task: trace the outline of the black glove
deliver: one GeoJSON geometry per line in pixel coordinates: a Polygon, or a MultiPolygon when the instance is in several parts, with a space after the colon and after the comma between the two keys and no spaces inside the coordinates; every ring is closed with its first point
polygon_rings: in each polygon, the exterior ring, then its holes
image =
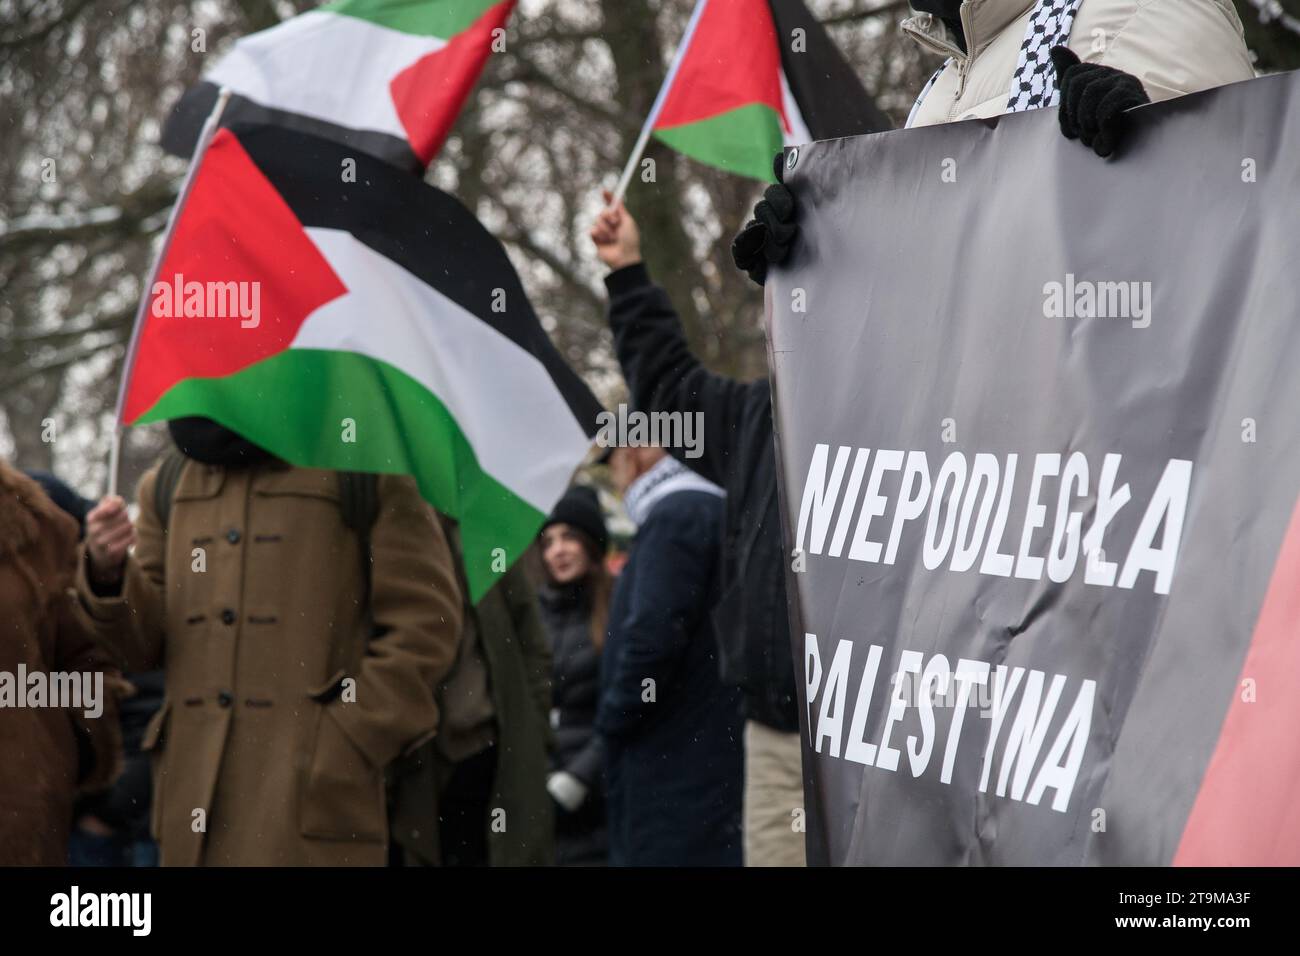
{"type": "Polygon", "coordinates": [[[1122,142],[1126,129],[1125,111],[1151,102],[1138,78],[1122,71],[1098,64],[1082,63],[1074,52],[1063,46],[1051,49],[1051,56],[1057,73],[1060,102],[1059,118],[1063,134],[1070,139],[1079,139],[1103,158],[1111,156],[1122,142]]]}
{"type": "Polygon", "coordinates": [[[784,158],[782,153],[777,153],[774,163],[774,172],[779,182],[768,187],[763,198],[754,208],[754,216],[735,237],[732,244],[732,256],[737,267],[748,274],[755,283],[764,285],[769,264],[781,264],[788,256],[799,227],[794,223],[795,205],[793,194],[779,181],[783,178],[784,158]]]}

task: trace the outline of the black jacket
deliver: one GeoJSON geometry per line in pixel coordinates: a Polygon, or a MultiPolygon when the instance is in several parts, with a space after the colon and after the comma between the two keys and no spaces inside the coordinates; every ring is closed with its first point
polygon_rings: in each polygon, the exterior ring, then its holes
{"type": "Polygon", "coordinates": [[[723,680],[743,690],[745,715],[780,731],[798,731],[795,677],[785,587],[785,563],[777,491],[770,390],[768,380],[743,383],[711,373],[690,353],[677,315],[664,290],[652,283],[642,263],[616,270],[605,279],[610,296],[610,321],[619,360],[636,406],[641,411],[702,412],[703,446],[700,458],[687,458],[683,448],[670,449],[676,457],[703,477],[723,487],[727,493],[723,525],[720,599],[714,613],[723,680]]]}
{"type": "Polygon", "coordinates": [[[538,593],[541,616],[552,647],[553,669],[552,695],[554,742],[550,769],[567,771],[594,789],[600,788],[603,771],[603,758],[600,739],[593,733],[599,694],[600,657],[590,638],[590,609],[588,597],[580,587],[555,587],[545,584],[538,593]]]}
{"type": "Polygon", "coordinates": [[[605,739],[608,756],[608,816],[611,865],[658,866],[741,865],[742,732],[739,691],[722,686],[708,612],[716,585],[722,500],[714,493],[684,489],[659,499],[638,531],[611,603],[610,630],[602,661],[602,690],[597,725],[605,739]]]}
{"type": "Polygon", "coordinates": [[[152,793],[151,756],[140,749],[147,725],[163,703],[163,670],[124,674],[125,679],[135,687],[135,695],[118,701],[124,751],[124,771],[107,790],[85,795],[76,802],[74,817],[92,814],[116,831],[120,838],[133,841],[150,840],[149,825],[152,793]]]}
{"type": "Polygon", "coordinates": [[[555,842],[558,865],[605,865],[608,853],[605,817],[604,747],[594,727],[599,697],[600,657],[590,638],[590,595],[579,585],[557,587],[544,584],[538,591],[539,610],[552,650],[552,721],[554,744],[550,757],[550,771],[567,771],[589,786],[586,801],[573,813],[557,806],[555,842]]]}

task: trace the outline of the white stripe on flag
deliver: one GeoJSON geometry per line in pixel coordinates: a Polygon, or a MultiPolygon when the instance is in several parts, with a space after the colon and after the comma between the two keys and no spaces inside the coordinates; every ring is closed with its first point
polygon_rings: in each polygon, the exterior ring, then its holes
{"type": "Polygon", "coordinates": [[[784,146],[801,146],[813,141],[813,137],[805,122],[797,101],[788,82],[784,69],[780,69],[780,79],[782,92],[783,106],[789,128],[784,130],[784,146]]]}
{"type": "Polygon", "coordinates": [[[562,494],[591,443],[542,364],[534,356],[423,281],[343,231],[310,227],[305,230],[350,292],[324,305],[307,317],[290,347],[354,352],[388,363],[423,385],[447,408],[472,448],[481,467],[505,487],[542,512],[547,512],[562,494]]]}
{"type": "Polygon", "coordinates": [[[204,79],[270,108],[306,115],[345,127],[382,132],[406,139],[407,134],[396,112],[389,86],[393,77],[422,57],[447,45],[444,39],[407,34],[358,18],[311,10],[270,29],[242,38],[204,79]]]}

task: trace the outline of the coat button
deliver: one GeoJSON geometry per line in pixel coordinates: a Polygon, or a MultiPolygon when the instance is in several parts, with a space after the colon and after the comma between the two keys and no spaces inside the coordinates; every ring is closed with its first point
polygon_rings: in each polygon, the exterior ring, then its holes
{"type": "Polygon", "coordinates": [[[238,544],[241,539],[241,535],[238,529],[232,528],[225,534],[228,541],[231,545],[238,544]]]}
{"type": "Polygon", "coordinates": [[[218,695],[217,699],[220,706],[224,708],[227,708],[231,706],[233,702],[233,695],[227,691],[221,691],[218,695]]]}
{"type": "Polygon", "coordinates": [[[230,626],[236,622],[237,618],[236,612],[228,608],[222,611],[220,616],[223,624],[230,626]]]}

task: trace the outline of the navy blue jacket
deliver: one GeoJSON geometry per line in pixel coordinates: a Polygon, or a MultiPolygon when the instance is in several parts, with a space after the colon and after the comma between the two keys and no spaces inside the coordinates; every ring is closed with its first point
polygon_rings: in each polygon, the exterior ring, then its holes
{"type": "Polygon", "coordinates": [[[602,689],[596,724],[606,740],[610,861],[612,865],[654,866],[741,865],[742,723],[740,691],[721,683],[709,613],[717,592],[723,498],[703,491],[683,490],[658,500],[637,535],[613,595],[608,640],[602,658],[602,689]]]}

